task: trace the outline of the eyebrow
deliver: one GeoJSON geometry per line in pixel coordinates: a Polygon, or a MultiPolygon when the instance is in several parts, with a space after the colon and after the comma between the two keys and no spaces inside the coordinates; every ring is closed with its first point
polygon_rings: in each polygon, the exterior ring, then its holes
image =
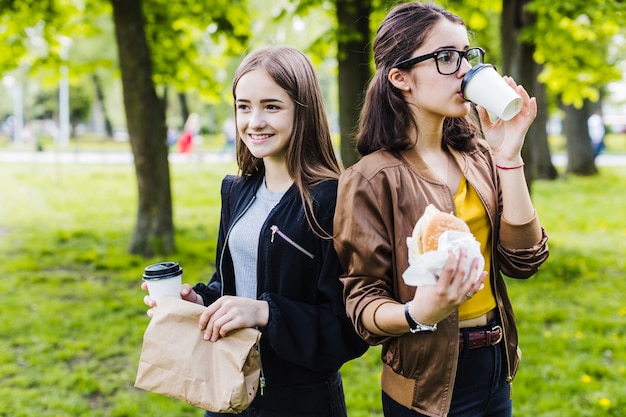
{"type": "MultiPolygon", "coordinates": [[[[434,51],[436,52],[436,51],[452,49],[457,50],[456,46],[452,45],[447,45],[449,46],[441,46],[435,49],[434,51]]],[[[466,50],[470,48],[471,46],[469,45],[467,45],[462,48],[458,50],[466,50]]]]}
{"type": "MultiPolygon", "coordinates": [[[[265,99],[263,99],[259,102],[264,103],[275,102],[284,103],[284,101],[279,99],[269,98],[265,99]]],[[[240,102],[251,102],[251,100],[249,99],[241,98],[243,99],[238,99],[235,101],[240,102]]]]}

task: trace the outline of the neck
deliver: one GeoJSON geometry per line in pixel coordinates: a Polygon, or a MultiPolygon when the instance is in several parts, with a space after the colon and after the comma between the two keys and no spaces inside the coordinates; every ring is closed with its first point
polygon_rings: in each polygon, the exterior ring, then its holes
{"type": "Polygon", "coordinates": [[[286,161],[278,162],[267,158],[264,159],[265,175],[265,184],[268,190],[274,192],[279,192],[284,191],[290,187],[293,183],[293,180],[289,174],[286,164],[286,161]]]}
{"type": "Polygon", "coordinates": [[[416,116],[416,125],[418,126],[416,147],[421,152],[438,152],[442,150],[443,132],[443,118],[439,117],[428,117],[421,113],[416,116]]]}

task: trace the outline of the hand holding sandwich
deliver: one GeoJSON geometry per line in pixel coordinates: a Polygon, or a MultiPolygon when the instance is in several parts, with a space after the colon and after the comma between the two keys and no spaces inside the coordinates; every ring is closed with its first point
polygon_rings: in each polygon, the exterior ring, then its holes
{"type": "Polygon", "coordinates": [[[483,271],[484,261],[480,252],[480,245],[476,242],[467,225],[463,220],[449,213],[441,212],[432,205],[428,205],[424,214],[417,222],[412,237],[407,239],[409,250],[410,265],[403,275],[405,283],[418,286],[410,311],[419,323],[433,324],[442,320],[481,289],[487,273],[483,271]]]}

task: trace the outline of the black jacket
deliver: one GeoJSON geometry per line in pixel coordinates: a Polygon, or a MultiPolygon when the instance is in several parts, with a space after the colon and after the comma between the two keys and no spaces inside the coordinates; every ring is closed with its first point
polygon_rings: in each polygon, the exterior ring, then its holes
{"type": "MultiPolygon", "coordinates": [[[[326,381],[346,362],[364,353],[368,347],[356,333],[346,314],[342,296],[342,285],[339,278],[343,271],[334,249],[332,239],[318,237],[308,226],[302,202],[296,186],[292,185],[264,222],[259,237],[257,271],[257,299],[268,302],[270,310],[269,321],[262,331],[260,346],[263,373],[267,387],[285,385],[304,385],[326,381]]],[[[222,295],[235,295],[233,261],[226,240],[232,226],[252,202],[264,176],[260,171],[251,177],[227,176],[222,183],[222,207],[216,256],[216,271],[208,285],[198,284],[193,289],[202,296],[207,306],[222,295]]],[[[325,181],[312,189],[315,217],[323,229],[331,234],[336,201],[337,181],[325,181]]]]}

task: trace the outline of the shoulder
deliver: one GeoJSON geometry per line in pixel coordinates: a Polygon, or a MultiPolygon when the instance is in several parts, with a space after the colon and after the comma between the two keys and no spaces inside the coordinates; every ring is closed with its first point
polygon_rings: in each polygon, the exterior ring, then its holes
{"type": "Polygon", "coordinates": [[[233,187],[233,186],[237,181],[239,177],[232,175],[228,175],[223,178],[221,185],[221,195],[223,196],[227,196],[231,194],[233,187]]]}
{"type": "Polygon", "coordinates": [[[232,186],[232,184],[233,184],[241,178],[241,177],[233,175],[227,175],[223,178],[222,183],[222,188],[232,186]]]}
{"type": "Polygon", "coordinates": [[[391,152],[383,150],[380,150],[364,156],[357,162],[346,170],[341,177],[343,179],[357,175],[364,177],[367,181],[371,181],[374,177],[382,171],[404,166],[406,165],[405,161],[395,154],[391,152]]]}
{"type": "Polygon", "coordinates": [[[233,191],[246,189],[251,187],[255,189],[258,187],[263,177],[262,173],[257,173],[248,176],[234,175],[227,175],[223,178],[222,183],[221,189],[223,194],[233,191]]]}
{"type": "Polygon", "coordinates": [[[338,179],[326,179],[324,180],[319,182],[312,187],[311,192],[313,193],[317,193],[336,192],[338,181],[338,179]]]}
{"type": "Polygon", "coordinates": [[[314,200],[320,204],[330,204],[334,206],[337,198],[338,179],[328,179],[318,183],[311,188],[310,192],[311,196],[314,200]]]}

